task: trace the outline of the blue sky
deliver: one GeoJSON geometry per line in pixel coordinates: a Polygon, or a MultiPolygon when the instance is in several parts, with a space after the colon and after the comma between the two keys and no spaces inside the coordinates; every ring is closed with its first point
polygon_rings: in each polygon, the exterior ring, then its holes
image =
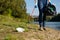
{"type": "MultiPolygon", "coordinates": [[[[31,14],[35,4],[34,5],[34,0],[25,0],[26,2],[27,7],[26,5],[27,10],[28,11],[26,12],[31,14]]],[[[57,9],[57,12],[60,12],[60,0],[51,0],[51,3],[55,5],[57,9]]],[[[33,11],[35,12],[31,15],[35,15],[38,16],[39,14],[38,8],[37,8],[33,11]]]]}

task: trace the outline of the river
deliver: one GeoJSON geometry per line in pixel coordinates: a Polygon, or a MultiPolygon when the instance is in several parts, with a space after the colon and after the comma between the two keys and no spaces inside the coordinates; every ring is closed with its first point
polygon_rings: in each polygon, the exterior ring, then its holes
{"type": "MultiPolygon", "coordinates": [[[[60,22],[45,22],[45,26],[48,27],[58,30],[60,30],[60,22]]],[[[33,22],[36,24],[38,24],[38,22],[33,22]]]]}

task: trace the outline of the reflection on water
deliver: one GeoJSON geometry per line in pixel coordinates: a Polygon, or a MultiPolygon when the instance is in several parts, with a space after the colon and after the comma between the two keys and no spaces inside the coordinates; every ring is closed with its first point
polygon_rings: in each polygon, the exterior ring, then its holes
{"type": "MultiPolygon", "coordinates": [[[[59,30],[60,30],[60,22],[46,22],[45,25],[47,27],[53,28],[59,30]]],[[[36,24],[38,24],[38,22],[33,22],[36,24]]]]}
{"type": "Polygon", "coordinates": [[[55,29],[60,30],[60,22],[47,22],[44,24],[48,27],[54,28],[55,29]]]}

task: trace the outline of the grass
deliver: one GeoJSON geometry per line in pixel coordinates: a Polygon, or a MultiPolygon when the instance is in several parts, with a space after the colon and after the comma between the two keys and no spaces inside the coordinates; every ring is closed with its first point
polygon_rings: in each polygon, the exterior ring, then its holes
{"type": "Polygon", "coordinates": [[[27,27],[27,23],[18,21],[21,19],[14,20],[16,19],[6,16],[0,15],[0,25],[2,25],[14,28],[21,27],[26,28],[27,27]]]}
{"type": "Polygon", "coordinates": [[[15,19],[16,18],[8,17],[8,16],[3,16],[3,15],[0,15],[0,33],[3,33],[2,35],[4,34],[6,37],[5,37],[5,40],[11,40],[13,38],[13,40],[19,40],[20,39],[20,40],[23,40],[23,38],[21,39],[20,38],[18,39],[18,37],[14,35],[10,34],[9,33],[15,32],[17,27],[21,27],[25,29],[25,32],[27,32],[28,31],[27,26],[28,24],[24,22],[19,21],[20,19],[15,19]],[[7,33],[5,34],[5,33],[7,33]],[[6,35],[7,34],[7,35],[6,35]]]}
{"type": "Polygon", "coordinates": [[[20,27],[25,29],[25,32],[28,32],[30,28],[29,28],[29,25],[33,26],[34,27],[34,25],[33,24],[28,24],[27,22],[21,21],[21,19],[16,19],[8,16],[3,16],[3,15],[0,15],[0,32],[1,34],[0,34],[1,36],[0,37],[2,37],[0,39],[4,39],[4,40],[24,40],[24,38],[23,37],[21,37],[22,35],[19,34],[19,35],[17,35],[18,32],[16,32],[16,28],[20,27]],[[15,35],[13,33],[16,33],[15,35]],[[3,36],[3,35],[5,35],[3,36]],[[20,36],[19,36],[20,35],[20,36]]]}
{"type": "Polygon", "coordinates": [[[47,31],[39,31],[38,29],[38,25],[36,24],[30,24],[26,22],[22,21],[20,20],[22,19],[17,19],[7,16],[0,15],[0,40],[56,40],[57,37],[57,40],[60,40],[60,35],[59,37],[60,33],[59,31],[58,31],[47,28],[47,31]],[[25,29],[25,32],[21,32],[23,33],[19,32],[16,32],[16,29],[17,27],[21,27],[25,29]]]}
{"type": "Polygon", "coordinates": [[[6,40],[24,40],[24,38],[20,36],[18,37],[17,35],[7,34],[5,38],[3,39],[6,40]]]}

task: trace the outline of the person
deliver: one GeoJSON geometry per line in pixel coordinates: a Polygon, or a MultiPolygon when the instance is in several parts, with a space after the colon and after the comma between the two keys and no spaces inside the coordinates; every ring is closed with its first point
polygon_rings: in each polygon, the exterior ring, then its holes
{"type": "Polygon", "coordinates": [[[34,0],[35,2],[35,9],[38,5],[39,15],[39,22],[40,28],[39,29],[40,31],[42,26],[43,26],[43,30],[47,30],[45,28],[45,18],[46,16],[43,12],[45,8],[43,7],[47,6],[47,4],[51,1],[49,0],[34,0]]]}

